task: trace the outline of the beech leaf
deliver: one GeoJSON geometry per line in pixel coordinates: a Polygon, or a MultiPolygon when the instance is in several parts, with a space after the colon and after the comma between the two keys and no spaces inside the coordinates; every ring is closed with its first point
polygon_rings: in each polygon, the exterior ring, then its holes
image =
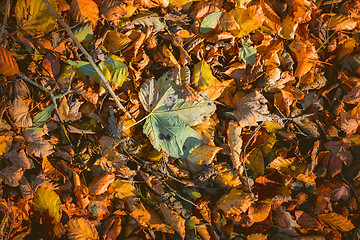
{"type": "Polygon", "coordinates": [[[213,12],[206,16],[201,23],[200,27],[200,31],[201,33],[205,33],[209,32],[216,27],[219,21],[223,14],[223,12],[213,12]]]}
{"type": "Polygon", "coordinates": [[[59,197],[54,191],[47,187],[41,186],[36,191],[34,195],[34,203],[33,201],[34,210],[40,213],[41,214],[45,211],[47,210],[50,216],[54,217],[54,219],[58,222],[60,222],[62,214],[62,204],[59,197]]]}
{"type": "Polygon", "coordinates": [[[95,227],[89,220],[82,218],[73,218],[68,221],[66,229],[67,229],[68,236],[70,240],[98,240],[99,238],[97,231],[95,227]]]}

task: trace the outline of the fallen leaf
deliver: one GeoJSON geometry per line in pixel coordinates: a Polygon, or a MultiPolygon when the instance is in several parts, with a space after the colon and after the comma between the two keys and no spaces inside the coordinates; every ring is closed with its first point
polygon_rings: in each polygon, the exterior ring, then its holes
{"type": "Polygon", "coordinates": [[[171,80],[171,72],[167,72],[157,81],[151,79],[142,85],[139,97],[146,111],[150,112],[143,127],[145,133],[149,138],[156,150],[163,150],[171,156],[176,157],[181,157],[185,158],[191,151],[201,144],[201,140],[199,134],[190,127],[200,123],[207,119],[215,110],[215,104],[204,99],[197,101],[185,101],[179,98],[177,86],[171,80]]]}
{"type": "Polygon", "coordinates": [[[108,174],[108,173],[103,175],[95,177],[91,182],[89,185],[89,190],[90,194],[95,195],[99,195],[107,191],[108,188],[110,184],[112,184],[115,180],[115,175],[113,174],[108,174]]]}
{"type": "Polygon", "coordinates": [[[212,71],[210,67],[205,60],[201,60],[200,62],[195,65],[193,72],[192,79],[192,83],[194,84],[195,88],[205,93],[211,100],[215,100],[216,99],[220,96],[223,91],[225,87],[217,78],[212,75],[212,71]]]}
{"type": "Polygon", "coordinates": [[[97,231],[95,227],[89,220],[82,218],[71,218],[67,224],[66,231],[67,229],[67,234],[70,240],[98,240],[99,238],[97,231]]]}
{"type": "Polygon", "coordinates": [[[28,144],[27,148],[29,153],[34,156],[37,157],[43,158],[48,156],[54,152],[53,147],[49,140],[46,140],[42,137],[46,134],[41,130],[26,129],[23,133],[25,139],[28,144]]]}
{"type": "MultiPolygon", "coordinates": [[[[43,34],[53,30],[56,24],[56,20],[55,18],[47,7],[42,1],[34,0],[20,0],[16,2],[15,10],[15,14],[18,26],[23,30],[31,34],[43,34]]],[[[55,9],[57,9],[57,4],[56,0],[48,0],[51,6],[55,9]]]]}
{"type": "Polygon", "coordinates": [[[80,21],[85,20],[85,21],[89,21],[92,23],[93,27],[95,27],[97,20],[98,22],[99,16],[99,10],[97,5],[94,1],[90,0],[72,0],[71,5],[72,16],[74,20],[80,21]]]}
{"type": "Polygon", "coordinates": [[[187,157],[187,161],[189,168],[192,173],[195,173],[201,171],[205,167],[213,162],[216,155],[221,149],[221,148],[214,146],[206,145],[203,145],[199,146],[190,153],[187,157]]]}
{"type": "Polygon", "coordinates": [[[33,201],[34,210],[40,213],[41,214],[45,211],[58,222],[60,222],[62,214],[62,204],[59,197],[54,191],[47,187],[41,186],[36,191],[34,195],[34,203],[33,201]]]}
{"type": "Polygon", "coordinates": [[[0,156],[4,155],[5,154],[11,149],[12,143],[14,136],[13,132],[9,131],[6,132],[1,134],[0,139],[0,156]]]}
{"type": "Polygon", "coordinates": [[[2,74],[7,76],[11,76],[18,73],[19,71],[18,65],[16,61],[12,55],[10,51],[8,51],[5,47],[1,46],[0,47],[0,74],[2,74]]]}
{"type": "Polygon", "coordinates": [[[177,231],[182,238],[184,239],[185,237],[185,219],[184,219],[178,214],[170,209],[163,203],[160,204],[160,209],[162,213],[167,221],[175,231],[177,231]]]}
{"type": "Polygon", "coordinates": [[[241,127],[253,126],[257,126],[259,121],[260,122],[268,120],[267,116],[269,113],[266,103],[268,103],[264,96],[260,93],[256,91],[246,95],[235,102],[236,110],[234,110],[234,115],[239,123],[241,127]]]}
{"type": "Polygon", "coordinates": [[[322,214],[318,216],[318,219],[325,224],[332,228],[342,232],[350,231],[350,230],[354,229],[354,226],[350,220],[343,216],[339,214],[335,213],[328,213],[326,214],[322,214]]]}
{"type": "Polygon", "coordinates": [[[29,113],[29,108],[27,104],[19,97],[16,97],[13,102],[13,106],[12,106],[11,110],[10,110],[15,120],[16,124],[20,127],[30,127],[33,125],[32,120],[29,113]]]}
{"type": "Polygon", "coordinates": [[[252,201],[250,195],[246,193],[241,190],[236,189],[232,189],[229,193],[224,195],[218,200],[217,205],[226,215],[227,216],[240,215],[241,213],[245,213],[251,205],[252,201]]]}

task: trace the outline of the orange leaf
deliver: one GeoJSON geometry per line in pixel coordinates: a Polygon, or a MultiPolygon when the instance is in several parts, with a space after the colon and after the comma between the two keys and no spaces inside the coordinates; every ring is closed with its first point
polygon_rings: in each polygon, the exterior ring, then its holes
{"type": "Polygon", "coordinates": [[[335,213],[329,213],[325,214],[322,214],[318,216],[318,219],[325,224],[333,228],[343,232],[352,230],[353,228],[354,230],[354,226],[351,221],[342,215],[335,213]]]}
{"type": "Polygon", "coordinates": [[[0,74],[6,75],[7,76],[11,76],[18,73],[19,71],[19,69],[17,63],[12,55],[10,51],[9,51],[4,47],[0,46],[0,74]]]}
{"type": "Polygon", "coordinates": [[[89,21],[93,23],[94,27],[99,18],[99,10],[97,5],[94,1],[90,0],[73,0],[71,4],[72,16],[75,20],[80,21],[84,20],[89,21]]]}

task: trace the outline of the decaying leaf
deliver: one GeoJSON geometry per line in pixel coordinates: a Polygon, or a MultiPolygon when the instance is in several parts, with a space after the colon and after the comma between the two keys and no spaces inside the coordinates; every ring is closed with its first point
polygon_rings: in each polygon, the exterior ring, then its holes
{"type": "Polygon", "coordinates": [[[13,102],[13,107],[11,108],[11,112],[15,120],[19,127],[29,127],[33,125],[32,120],[29,113],[29,108],[27,104],[19,97],[16,97],[13,102]]]}
{"type": "Polygon", "coordinates": [[[89,185],[89,190],[90,194],[95,195],[99,195],[107,191],[109,185],[113,183],[115,180],[115,175],[113,174],[108,174],[108,173],[103,175],[95,177],[89,185]]]}
{"type": "Polygon", "coordinates": [[[260,122],[267,120],[269,118],[265,115],[268,115],[269,113],[266,103],[267,103],[267,101],[264,96],[260,93],[256,91],[249,94],[236,101],[236,110],[234,110],[234,114],[241,127],[253,126],[257,126],[259,121],[260,122]]]}
{"type": "Polygon", "coordinates": [[[28,146],[27,148],[30,154],[34,155],[35,157],[39,157],[41,158],[46,157],[53,153],[54,152],[53,147],[49,140],[45,140],[44,137],[45,134],[43,130],[39,130],[27,129],[24,132],[24,137],[27,142],[28,142],[28,146]]]}

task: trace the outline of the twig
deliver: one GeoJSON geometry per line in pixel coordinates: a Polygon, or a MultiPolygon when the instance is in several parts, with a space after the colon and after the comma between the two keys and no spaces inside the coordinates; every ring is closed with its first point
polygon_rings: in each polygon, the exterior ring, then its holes
{"type": "MultiPolygon", "coordinates": [[[[53,95],[53,91],[55,90],[48,90],[43,86],[38,84],[32,80],[28,78],[28,77],[21,73],[17,73],[18,76],[22,78],[22,79],[35,86],[41,90],[49,94],[49,95],[54,106],[54,108],[60,122],[60,124],[64,132],[64,134],[68,142],[72,145],[72,144],[68,135],[66,129],[64,125],[64,122],[61,116],[57,106],[56,100],[63,97],[67,94],[70,93],[70,87],[69,87],[67,92],[63,94],[55,96],[53,95]]],[[[74,75],[73,74],[70,80],[71,82],[71,80],[74,75]]]]}
{"type": "Polygon", "coordinates": [[[5,27],[7,25],[8,11],[10,3],[10,0],[7,0],[6,3],[5,11],[4,13],[4,17],[0,33],[0,44],[2,41],[2,37],[4,33],[5,27]]]}
{"type": "Polygon", "coordinates": [[[245,175],[247,182],[251,198],[252,198],[252,191],[250,185],[249,179],[246,169],[246,165],[245,160],[246,150],[249,144],[253,139],[264,124],[264,120],[256,129],[254,133],[251,137],[247,142],[243,150],[242,158],[242,162],[245,174],[245,175]]]}
{"type": "Polygon", "coordinates": [[[50,10],[53,15],[65,29],[68,34],[73,41],[78,47],[85,56],[89,62],[93,67],[96,71],[100,77],[100,78],[113,98],[119,109],[123,111],[129,118],[135,122],[137,122],[136,121],[120,102],[116,95],[112,89],[109,83],[101,71],[98,67],[93,60],[91,56],[77,39],[70,28],[62,19],[57,13],[47,0],[42,0],[48,9],[50,10]]]}

